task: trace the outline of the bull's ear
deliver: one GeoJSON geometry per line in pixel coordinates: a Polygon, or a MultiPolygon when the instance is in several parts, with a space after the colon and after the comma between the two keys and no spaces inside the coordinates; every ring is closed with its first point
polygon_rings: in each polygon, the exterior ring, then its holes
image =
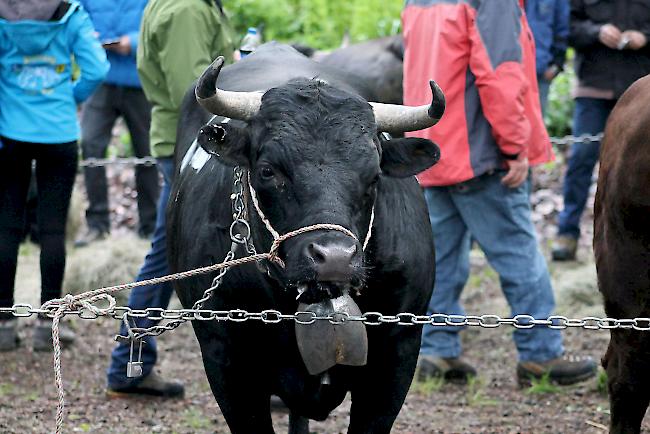
{"type": "Polygon", "coordinates": [[[249,157],[250,142],[247,128],[243,128],[235,127],[229,124],[208,124],[200,129],[197,138],[198,144],[208,153],[216,156],[223,163],[230,166],[250,166],[248,155],[249,157]]]}
{"type": "Polygon", "coordinates": [[[434,165],[439,161],[440,155],[440,150],[438,146],[428,139],[416,138],[397,138],[389,140],[381,140],[382,149],[381,164],[382,172],[388,176],[401,178],[415,175],[425,170],[434,165]]]}

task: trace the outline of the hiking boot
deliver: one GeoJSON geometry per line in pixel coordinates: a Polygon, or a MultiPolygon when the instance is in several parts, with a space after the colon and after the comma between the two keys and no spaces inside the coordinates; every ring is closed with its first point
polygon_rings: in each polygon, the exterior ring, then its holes
{"type": "MultiPolygon", "coordinates": [[[[33,351],[53,351],[52,330],[52,319],[39,317],[36,322],[36,323],[33,335],[33,351]]],[[[62,348],[67,348],[73,343],[76,337],[75,333],[69,326],[62,322],[59,322],[59,339],[62,348]]]]}
{"type": "Polygon", "coordinates": [[[87,246],[91,243],[102,240],[106,239],[108,235],[108,231],[98,229],[94,228],[89,228],[83,235],[74,241],[74,247],[78,248],[87,246]]]}
{"type": "Polygon", "coordinates": [[[0,319],[0,351],[9,351],[13,350],[17,348],[19,343],[19,339],[17,329],[17,321],[14,317],[13,319],[0,319]]]}
{"type": "Polygon", "coordinates": [[[139,383],[137,385],[124,387],[123,388],[107,387],[106,394],[108,398],[125,398],[143,396],[152,396],[166,398],[175,398],[182,399],[184,396],[184,387],[181,383],[163,380],[158,374],[153,371],[139,383]]]}
{"type": "Polygon", "coordinates": [[[564,235],[560,235],[552,242],[552,259],[555,261],[572,261],[576,259],[577,243],[578,239],[568,236],[564,235]]]}
{"type": "Polygon", "coordinates": [[[539,379],[547,375],[549,380],[553,383],[561,385],[569,385],[583,381],[595,376],[597,369],[596,362],[590,357],[564,356],[544,362],[520,362],[517,366],[517,377],[520,386],[526,386],[530,385],[533,379],[539,379]]]}
{"type": "Polygon", "coordinates": [[[430,378],[441,378],[453,382],[466,383],[470,377],[475,377],[477,374],[476,370],[469,364],[460,358],[443,358],[434,356],[420,355],[418,359],[417,376],[418,381],[423,382],[430,378]]]}

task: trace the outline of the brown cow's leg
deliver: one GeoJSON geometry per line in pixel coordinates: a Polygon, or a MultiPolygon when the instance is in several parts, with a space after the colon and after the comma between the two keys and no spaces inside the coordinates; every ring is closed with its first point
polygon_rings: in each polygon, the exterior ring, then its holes
{"type": "Polygon", "coordinates": [[[614,331],[604,361],[608,377],[608,384],[611,414],[610,427],[610,432],[614,434],[631,434],[640,432],[641,424],[650,400],[650,383],[648,373],[648,357],[647,353],[650,342],[643,337],[639,337],[639,333],[645,332],[622,330],[614,331]]]}

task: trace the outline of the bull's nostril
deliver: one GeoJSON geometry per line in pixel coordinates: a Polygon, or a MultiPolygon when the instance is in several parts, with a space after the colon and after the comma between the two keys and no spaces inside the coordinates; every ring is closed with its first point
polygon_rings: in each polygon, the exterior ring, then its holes
{"type": "Polygon", "coordinates": [[[327,249],[320,245],[315,243],[310,243],[307,248],[309,257],[317,264],[324,264],[327,260],[327,249]]]}

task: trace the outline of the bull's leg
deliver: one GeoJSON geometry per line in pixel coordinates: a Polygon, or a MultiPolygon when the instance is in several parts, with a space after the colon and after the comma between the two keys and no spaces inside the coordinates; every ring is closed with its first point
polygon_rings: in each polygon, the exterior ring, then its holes
{"type": "Polygon", "coordinates": [[[198,339],[201,347],[205,371],[215,398],[232,434],[274,434],[270,409],[270,394],[265,386],[266,382],[264,377],[269,375],[259,363],[259,359],[241,352],[228,342],[215,336],[210,329],[202,324],[193,324],[198,339]]]}
{"type": "Polygon", "coordinates": [[[289,417],[289,429],[288,434],[309,434],[309,421],[307,418],[297,415],[293,412],[290,412],[289,417]]]}
{"type": "Polygon", "coordinates": [[[647,361],[650,356],[648,348],[649,342],[645,339],[638,336],[641,332],[626,330],[613,330],[610,342],[604,362],[608,376],[608,382],[611,416],[610,432],[614,434],[630,434],[639,433],[641,429],[641,424],[650,400],[650,383],[648,373],[649,366],[647,361]]]}
{"type": "MultiPolygon", "coordinates": [[[[415,371],[420,344],[421,328],[410,327],[402,329],[398,334],[387,338],[378,333],[373,340],[369,334],[369,345],[368,366],[359,369],[351,393],[352,403],[349,429],[348,434],[385,434],[389,433],[406,397],[415,371]]],[[[384,325],[382,327],[398,327],[384,325]]]]}

